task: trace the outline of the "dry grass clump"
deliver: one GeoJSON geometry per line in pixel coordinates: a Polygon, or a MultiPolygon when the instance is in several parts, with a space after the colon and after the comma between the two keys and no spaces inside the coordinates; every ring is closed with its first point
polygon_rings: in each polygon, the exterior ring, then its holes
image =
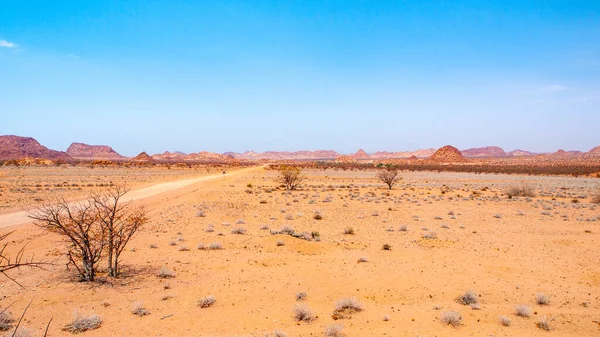
{"type": "Polygon", "coordinates": [[[4,311],[0,313],[0,331],[8,331],[13,325],[14,320],[9,312],[5,311],[4,311]]]}
{"type": "Polygon", "coordinates": [[[598,204],[600,204],[600,188],[598,188],[598,192],[593,196],[592,195],[591,203],[598,204]]]}
{"type": "MultiPolygon", "coordinates": [[[[28,329],[23,327],[19,327],[19,329],[13,333],[10,337],[35,337],[36,335],[33,330],[28,329]]],[[[10,336],[8,335],[6,335],[6,337],[10,336]]]]}
{"type": "Polygon", "coordinates": [[[524,197],[535,197],[534,189],[530,186],[524,185],[520,186],[513,186],[509,187],[506,191],[507,196],[510,198],[517,196],[524,197]]]}
{"type": "Polygon", "coordinates": [[[360,257],[357,262],[360,263],[364,263],[368,262],[368,259],[365,257],[360,257]]]}
{"type": "Polygon", "coordinates": [[[273,336],[276,337],[287,337],[287,334],[284,332],[279,330],[275,330],[274,332],[273,330],[273,336]]]}
{"type": "Polygon", "coordinates": [[[246,229],[242,228],[243,227],[239,227],[234,229],[230,232],[233,234],[235,234],[242,235],[246,233],[246,229]]]}
{"type": "Polygon", "coordinates": [[[427,233],[426,233],[423,235],[422,236],[423,239],[437,239],[437,233],[432,231],[427,233]]]}
{"type": "Polygon", "coordinates": [[[302,301],[307,299],[307,293],[305,292],[300,292],[296,294],[296,300],[298,301],[302,301]]]}
{"type": "Polygon", "coordinates": [[[382,249],[383,250],[389,250],[387,251],[391,250],[391,245],[389,244],[383,244],[382,249]]]}
{"type": "Polygon", "coordinates": [[[330,325],[326,327],[325,332],[325,336],[330,337],[339,337],[344,336],[343,331],[343,326],[338,324],[333,324],[335,325],[330,325]]]}
{"type": "Polygon", "coordinates": [[[501,325],[507,327],[511,325],[511,319],[505,316],[501,316],[500,318],[499,316],[499,321],[501,325]]]}
{"type": "Polygon", "coordinates": [[[276,244],[278,247],[286,245],[284,244],[286,243],[282,240],[278,240],[276,243],[276,244]]]}
{"type": "Polygon", "coordinates": [[[343,298],[336,302],[336,304],[332,318],[337,319],[345,318],[349,316],[347,316],[364,310],[363,306],[357,299],[353,298],[343,298]]]}
{"type": "Polygon", "coordinates": [[[100,327],[102,323],[102,320],[99,315],[95,314],[91,314],[87,315],[76,314],[71,323],[66,325],[63,330],[75,334],[87,331],[96,329],[100,327]]]}
{"type": "Polygon", "coordinates": [[[520,317],[530,317],[532,313],[531,309],[528,306],[524,305],[519,305],[515,307],[515,314],[520,317]]]}
{"type": "Polygon", "coordinates": [[[538,319],[536,323],[536,326],[540,329],[547,331],[550,331],[551,329],[549,321],[546,317],[541,317],[543,318],[538,319]]]}
{"type": "Polygon", "coordinates": [[[143,302],[139,301],[137,301],[132,304],[132,314],[142,317],[150,314],[150,311],[144,307],[143,302]]]}
{"type": "Polygon", "coordinates": [[[163,267],[162,266],[157,274],[158,277],[161,278],[165,279],[168,278],[173,278],[175,277],[175,273],[171,270],[164,266],[163,267]]]}
{"type": "Polygon", "coordinates": [[[216,298],[212,295],[209,295],[209,296],[202,298],[199,301],[198,299],[197,305],[201,308],[207,308],[212,306],[216,302],[216,298]]]}
{"type": "Polygon", "coordinates": [[[296,321],[300,322],[304,321],[305,322],[310,322],[316,319],[309,307],[305,305],[299,305],[301,304],[294,306],[294,317],[296,321]]]}
{"type": "Polygon", "coordinates": [[[355,233],[354,229],[351,227],[347,227],[345,228],[343,233],[346,235],[354,235],[355,233]]]}
{"type": "Polygon", "coordinates": [[[456,299],[458,303],[462,304],[463,305],[470,305],[477,304],[478,302],[478,295],[474,292],[470,290],[468,291],[467,291],[456,299]]]}
{"type": "Polygon", "coordinates": [[[539,305],[549,305],[550,301],[550,297],[549,296],[542,293],[537,293],[535,296],[535,302],[539,305]]]}
{"type": "Polygon", "coordinates": [[[455,311],[446,311],[441,314],[440,318],[443,323],[455,327],[459,326],[461,323],[462,317],[460,313],[455,311]]]}

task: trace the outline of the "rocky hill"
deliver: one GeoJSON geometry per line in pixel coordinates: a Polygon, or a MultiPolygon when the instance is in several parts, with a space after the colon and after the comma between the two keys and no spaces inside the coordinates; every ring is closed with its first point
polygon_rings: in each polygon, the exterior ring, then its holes
{"type": "Polygon", "coordinates": [[[461,151],[462,155],[467,158],[497,158],[506,157],[507,153],[501,148],[497,146],[486,146],[488,147],[474,148],[468,149],[461,151]]]}
{"type": "Polygon", "coordinates": [[[150,163],[155,162],[155,159],[154,159],[145,152],[141,152],[141,153],[136,156],[137,157],[131,158],[132,163],[133,162],[144,163],[150,163]]]}
{"type": "Polygon", "coordinates": [[[339,152],[327,150],[319,150],[315,151],[298,151],[294,152],[282,151],[270,151],[259,153],[252,151],[248,151],[243,153],[227,152],[223,155],[231,156],[238,159],[255,160],[260,160],[264,159],[269,160],[304,160],[313,159],[311,160],[333,159],[340,156],[339,152]]]}
{"type": "Polygon", "coordinates": [[[354,154],[350,156],[353,157],[353,158],[359,160],[370,159],[370,157],[364,150],[360,149],[354,154]]]}
{"type": "Polygon", "coordinates": [[[74,158],[81,159],[123,159],[125,158],[115,151],[109,146],[101,145],[90,145],[82,143],[72,143],[69,147],[66,152],[69,155],[74,158]]]}
{"type": "Polygon", "coordinates": [[[67,153],[49,149],[41,144],[33,138],[29,137],[23,137],[11,135],[7,135],[5,136],[0,136],[0,160],[31,158],[38,158],[54,160],[73,160],[67,153]]]}
{"type": "Polygon", "coordinates": [[[428,158],[428,161],[431,161],[441,163],[458,163],[467,161],[458,149],[450,145],[446,145],[436,151],[433,155],[428,158]]]}
{"type": "Polygon", "coordinates": [[[409,158],[413,156],[419,158],[426,158],[430,156],[437,150],[432,148],[430,149],[424,149],[413,151],[396,152],[378,151],[369,156],[373,159],[390,159],[405,158],[409,158]]]}
{"type": "Polygon", "coordinates": [[[515,150],[507,153],[508,156],[515,157],[519,157],[532,156],[535,154],[531,152],[523,150],[515,150]]]}
{"type": "Polygon", "coordinates": [[[597,146],[595,147],[588,152],[587,153],[589,154],[600,155],[600,146],[597,146]]]}

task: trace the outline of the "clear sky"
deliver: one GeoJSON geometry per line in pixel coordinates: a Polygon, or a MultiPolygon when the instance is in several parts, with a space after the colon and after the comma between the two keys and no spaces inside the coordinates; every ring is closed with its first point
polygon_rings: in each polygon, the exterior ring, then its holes
{"type": "Polygon", "coordinates": [[[0,134],[31,136],[50,148],[64,150],[72,141],[108,145],[124,155],[180,150],[185,152],[216,151],[331,149],[346,153],[362,148],[369,152],[411,150],[452,144],[462,149],[496,144],[508,150],[555,151],[560,148],[587,150],[600,144],[600,0],[400,1],[332,1],[150,1],[50,1],[0,0],[0,5],[0,134]]]}

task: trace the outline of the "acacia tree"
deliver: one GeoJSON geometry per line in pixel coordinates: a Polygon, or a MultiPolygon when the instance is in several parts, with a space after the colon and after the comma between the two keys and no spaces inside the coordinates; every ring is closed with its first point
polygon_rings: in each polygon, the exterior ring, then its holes
{"type": "Polygon", "coordinates": [[[283,165],[279,170],[279,181],[286,186],[286,190],[295,190],[298,185],[304,180],[304,176],[301,169],[299,167],[287,165],[283,165]]]}
{"type": "Polygon", "coordinates": [[[388,169],[378,173],[377,176],[381,181],[387,185],[390,190],[391,190],[394,185],[400,180],[402,179],[399,175],[399,174],[398,170],[392,169],[388,169]]]}
{"type": "Polygon", "coordinates": [[[107,254],[108,272],[109,276],[116,277],[119,275],[119,259],[122,252],[132,237],[142,225],[147,222],[146,211],[142,208],[131,208],[131,202],[123,202],[122,198],[129,190],[124,186],[116,186],[108,189],[102,193],[95,193],[91,197],[98,215],[98,219],[105,232],[107,245],[107,254]]]}
{"type": "Polygon", "coordinates": [[[47,230],[61,235],[67,238],[70,244],[66,254],[68,258],[68,262],[67,266],[71,265],[75,267],[82,281],[94,281],[96,274],[98,265],[106,244],[106,237],[104,227],[100,225],[95,205],[91,200],[69,203],[64,197],[60,197],[55,200],[30,212],[29,217],[33,219],[36,225],[47,230]]]}

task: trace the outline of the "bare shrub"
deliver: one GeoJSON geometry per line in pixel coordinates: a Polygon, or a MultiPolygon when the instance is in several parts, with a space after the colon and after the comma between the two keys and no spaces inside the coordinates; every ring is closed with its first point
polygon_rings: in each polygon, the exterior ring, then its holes
{"type": "Polygon", "coordinates": [[[377,174],[377,178],[382,181],[382,182],[388,186],[389,190],[391,190],[394,185],[400,180],[402,179],[399,175],[399,174],[398,170],[393,169],[389,169],[380,172],[377,174]]]}
{"type": "Polygon", "coordinates": [[[282,240],[278,240],[276,243],[277,246],[284,246],[285,244],[286,243],[282,240]]]}
{"type": "Polygon", "coordinates": [[[534,189],[530,186],[524,185],[520,185],[522,186],[513,186],[509,187],[506,191],[507,196],[510,198],[517,196],[524,197],[535,197],[534,189]]]}
{"type": "Polygon", "coordinates": [[[363,306],[357,299],[353,298],[343,298],[338,301],[335,306],[334,313],[339,315],[339,318],[343,318],[346,314],[347,315],[359,312],[364,310],[363,306]]]}
{"type": "MultiPolygon", "coordinates": [[[[24,259],[24,247],[19,250],[14,257],[12,257],[5,253],[9,243],[4,243],[5,239],[13,232],[10,232],[0,235],[0,273],[10,280],[18,284],[16,280],[10,277],[6,272],[14,269],[18,269],[22,267],[33,267],[42,268],[46,263],[42,261],[34,261],[33,258],[29,259],[24,259]]],[[[0,311],[0,316],[2,313],[0,311]]]]}
{"type": "Polygon", "coordinates": [[[538,328],[546,331],[550,331],[551,329],[549,321],[546,317],[542,317],[537,320],[536,325],[538,328]]]}
{"type": "Polygon", "coordinates": [[[330,337],[340,337],[344,336],[343,331],[343,326],[338,324],[332,324],[334,325],[330,325],[325,328],[325,336],[330,337]]]}
{"type": "Polygon", "coordinates": [[[242,235],[246,233],[246,229],[245,229],[241,227],[237,228],[236,228],[231,231],[232,234],[235,234],[242,235]]]}
{"type": "Polygon", "coordinates": [[[273,333],[274,337],[287,337],[287,334],[285,332],[278,330],[277,330],[273,331],[273,333]]]}
{"type": "Polygon", "coordinates": [[[500,318],[499,316],[499,321],[501,325],[507,327],[511,325],[511,319],[505,316],[501,316],[500,318]]]}
{"type": "Polygon", "coordinates": [[[306,292],[300,292],[296,294],[296,300],[298,301],[302,301],[307,299],[307,297],[308,297],[306,292]]]}
{"type": "Polygon", "coordinates": [[[591,203],[598,204],[600,204],[600,188],[598,188],[598,192],[596,194],[592,196],[591,203]]]}
{"type": "Polygon", "coordinates": [[[532,313],[531,309],[528,306],[524,305],[519,305],[515,307],[515,314],[520,317],[530,317],[532,313]]]}
{"type": "Polygon", "coordinates": [[[163,267],[162,266],[157,274],[158,277],[161,278],[165,279],[168,278],[173,278],[175,277],[175,273],[171,270],[164,266],[163,267]]]}
{"type": "Polygon", "coordinates": [[[366,257],[363,257],[359,258],[357,262],[360,263],[364,263],[368,262],[368,259],[366,257]]]}
{"type": "Polygon", "coordinates": [[[216,302],[216,298],[212,295],[210,295],[208,296],[203,298],[199,300],[198,299],[197,305],[201,308],[207,308],[212,306],[216,302]]]}
{"type": "Polygon", "coordinates": [[[287,190],[295,190],[300,183],[304,180],[304,176],[301,169],[295,166],[284,165],[279,168],[279,176],[278,180],[285,186],[287,190]]]}
{"type": "Polygon", "coordinates": [[[4,311],[0,312],[0,331],[8,331],[13,325],[14,320],[9,312],[4,309],[4,311]]]}
{"type": "Polygon", "coordinates": [[[355,233],[353,228],[351,227],[346,227],[344,230],[344,234],[347,235],[354,235],[355,233]]]}
{"type": "Polygon", "coordinates": [[[457,302],[463,305],[468,305],[477,304],[478,302],[478,297],[476,293],[470,290],[469,290],[457,298],[457,302]]]}
{"type": "Polygon", "coordinates": [[[422,238],[425,239],[437,239],[437,233],[432,231],[427,233],[426,233],[422,235],[422,238]]]}
{"type": "Polygon", "coordinates": [[[403,225],[399,227],[399,231],[403,232],[407,232],[408,230],[406,225],[403,225]]]}
{"type": "Polygon", "coordinates": [[[389,250],[387,251],[391,250],[391,245],[389,244],[383,244],[382,249],[385,250],[389,250]]]}
{"type": "Polygon", "coordinates": [[[542,293],[537,293],[535,296],[535,302],[539,305],[549,305],[550,301],[550,297],[549,296],[542,293]]]}
{"type": "Polygon", "coordinates": [[[187,245],[183,245],[181,246],[180,246],[178,250],[181,251],[190,251],[190,249],[187,245]]]}
{"type": "Polygon", "coordinates": [[[460,313],[455,311],[446,311],[441,314],[440,318],[443,323],[449,325],[453,325],[451,326],[456,327],[460,325],[462,320],[462,317],[460,313]]]}
{"type": "Polygon", "coordinates": [[[137,301],[132,304],[132,314],[142,317],[150,314],[150,311],[146,309],[141,301],[137,301]]]}
{"type": "Polygon", "coordinates": [[[299,322],[303,321],[306,322],[310,322],[314,320],[315,318],[312,312],[308,306],[299,304],[295,306],[293,311],[295,320],[299,322]]]}
{"type": "Polygon", "coordinates": [[[63,330],[70,332],[74,334],[96,329],[100,327],[102,323],[102,320],[99,315],[95,314],[84,315],[80,314],[76,314],[73,319],[72,322],[65,326],[63,330]]]}

